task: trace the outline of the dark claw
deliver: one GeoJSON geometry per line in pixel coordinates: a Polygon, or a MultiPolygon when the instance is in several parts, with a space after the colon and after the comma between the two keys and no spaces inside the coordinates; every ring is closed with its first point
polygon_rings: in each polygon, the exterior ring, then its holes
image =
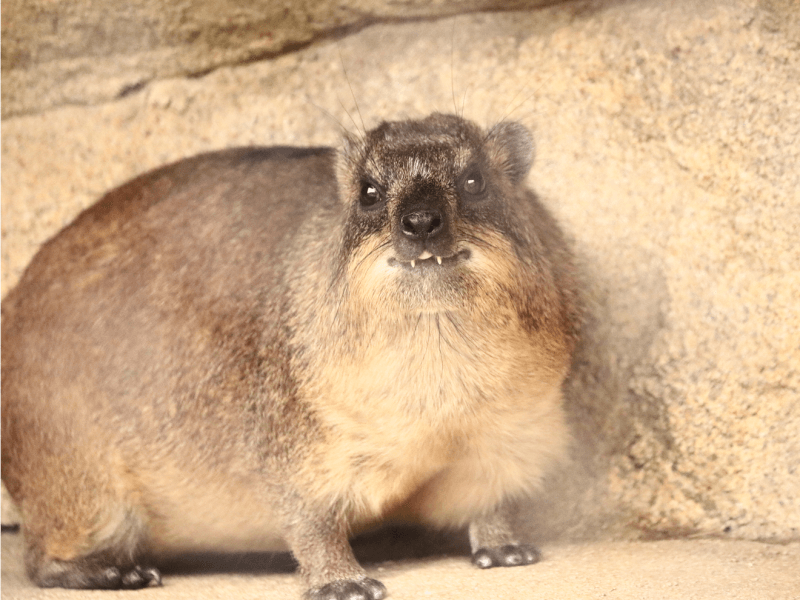
{"type": "Polygon", "coordinates": [[[370,578],[366,578],[360,583],[368,590],[371,595],[370,597],[374,600],[381,600],[386,597],[387,593],[386,587],[380,581],[370,578]]]}
{"type": "Polygon", "coordinates": [[[386,588],[382,583],[374,579],[369,578],[365,578],[360,580],[344,580],[336,581],[308,591],[306,595],[307,600],[381,600],[386,597],[386,588]]]}
{"type": "Polygon", "coordinates": [[[161,575],[157,568],[151,567],[143,568],[137,565],[123,575],[121,579],[119,587],[123,589],[139,589],[147,587],[151,585],[161,586],[161,575]]]}
{"type": "Polygon", "coordinates": [[[531,545],[524,544],[520,545],[506,545],[501,547],[485,548],[481,548],[472,554],[472,563],[483,569],[500,566],[506,567],[532,564],[537,562],[541,559],[541,555],[538,549],[531,545]]]}
{"type": "Polygon", "coordinates": [[[121,581],[121,587],[124,589],[138,589],[144,587],[144,578],[138,568],[134,568],[134,569],[124,574],[121,581]]]}
{"type": "Polygon", "coordinates": [[[162,586],[162,579],[160,571],[154,567],[149,567],[142,570],[147,581],[148,585],[153,585],[157,587],[162,586]]]}
{"type": "Polygon", "coordinates": [[[482,548],[472,554],[472,560],[473,564],[482,569],[490,568],[494,566],[494,562],[489,550],[482,548]]]}
{"type": "Polygon", "coordinates": [[[110,567],[103,570],[99,576],[96,585],[90,586],[102,589],[119,589],[122,576],[120,570],[116,567],[110,567]]]}

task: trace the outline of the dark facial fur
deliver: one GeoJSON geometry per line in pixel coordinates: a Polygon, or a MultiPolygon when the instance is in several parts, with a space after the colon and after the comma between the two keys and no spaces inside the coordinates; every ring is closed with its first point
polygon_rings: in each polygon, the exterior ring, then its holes
{"type": "Polygon", "coordinates": [[[472,124],[456,117],[436,114],[423,121],[387,123],[368,133],[363,141],[350,140],[344,154],[341,179],[352,203],[350,227],[364,232],[382,233],[391,239],[397,261],[407,263],[425,253],[444,258],[454,258],[458,252],[458,241],[466,236],[473,226],[487,226],[502,232],[508,230],[507,212],[517,198],[503,198],[503,188],[517,183],[529,170],[533,148],[529,133],[522,127],[499,127],[486,137],[472,124]]]}
{"type": "MultiPolygon", "coordinates": [[[[537,268],[536,263],[546,259],[546,252],[529,223],[532,217],[530,210],[539,206],[519,184],[529,170],[533,155],[533,142],[527,130],[515,123],[503,123],[485,134],[472,124],[455,116],[436,114],[421,121],[385,123],[367,134],[364,140],[348,139],[340,162],[339,179],[348,205],[349,217],[346,228],[343,258],[347,262],[356,247],[370,241],[375,250],[368,260],[383,270],[380,277],[389,277],[382,284],[390,287],[399,310],[428,311],[470,303],[473,288],[484,285],[474,279],[486,273],[475,269],[483,257],[497,250],[494,240],[500,238],[509,245],[517,264],[513,268],[516,273],[537,268]]],[[[511,286],[526,282],[508,280],[500,284],[511,286]]],[[[504,247],[504,260],[513,259],[504,247]]]]}
{"type": "Polygon", "coordinates": [[[508,526],[507,506],[534,489],[551,464],[563,455],[568,438],[560,403],[560,386],[568,370],[579,322],[570,256],[557,225],[523,182],[534,154],[530,133],[517,123],[503,123],[486,132],[459,117],[435,114],[425,120],[384,123],[360,139],[348,137],[339,156],[332,149],[239,149],[200,156],[148,173],[109,193],[42,248],[2,306],[3,479],[23,512],[29,576],[42,586],[135,588],[161,581],[153,566],[160,556],[190,550],[291,549],[313,598],[382,597],[386,590],[356,563],[346,538],[351,532],[394,518],[447,527],[468,526],[476,564],[482,567],[534,563],[539,554],[508,526]]]}

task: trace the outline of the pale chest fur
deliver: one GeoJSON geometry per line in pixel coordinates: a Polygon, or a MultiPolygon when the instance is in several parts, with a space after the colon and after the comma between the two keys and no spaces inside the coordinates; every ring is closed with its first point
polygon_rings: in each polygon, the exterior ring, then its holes
{"type": "Polygon", "coordinates": [[[567,437],[561,409],[560,384],[564,373],[543,357],[542,345],[513,325],[496,329],[481,327],[442,314],[422,316],[393,329],[367,336],[343,358],[322,365],[306,388],[325,428],[323,440],[311,453],[300,474],[319,500],[343,505],[355,523],[365,523],[393,513],[442,525],[460,525],[511,496],[517,496],[535,487],[549,463],[563,452],[567,437]]]}

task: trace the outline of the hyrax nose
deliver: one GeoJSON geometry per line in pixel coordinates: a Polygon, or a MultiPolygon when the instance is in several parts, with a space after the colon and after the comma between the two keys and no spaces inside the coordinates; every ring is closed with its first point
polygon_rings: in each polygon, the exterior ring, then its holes
{"type": "Polygon", "coordinates": [[[417,210],[403,215],[400,220],[402,233],[409,239],[416,240],[425,240],[436,236],[443,230],[443,221],[441,213],[437,210],[417,210]]]}

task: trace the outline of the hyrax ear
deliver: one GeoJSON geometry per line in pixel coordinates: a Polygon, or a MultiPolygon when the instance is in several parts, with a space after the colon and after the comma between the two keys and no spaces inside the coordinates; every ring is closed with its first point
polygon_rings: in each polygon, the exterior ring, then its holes
{"type": "Polygon", "coordinates": [[[534,156],[534,143],[532,135],[526,127],[516,122],[501,122],[493,127],[489,132],[486,139],[486,149],[491,162],[505,172],[514,184],[521,182],[529,172],[534,156]]]}

